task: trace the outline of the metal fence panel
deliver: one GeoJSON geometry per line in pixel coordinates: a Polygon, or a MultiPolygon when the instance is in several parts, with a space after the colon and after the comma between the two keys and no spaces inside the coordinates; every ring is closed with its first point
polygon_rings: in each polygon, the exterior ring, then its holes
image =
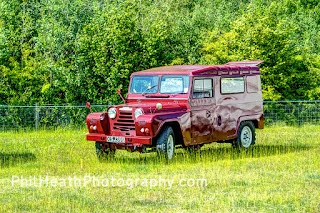
{"type": "MultiPolygon", "coordinates": [[[[0,105],[0,131],[23,130],[53,129],[57,127],[84,127],[86,116],[91,112],[87,109],[85,104],[71,105],[63,104],[65,105],[45,105],[23,106],[16,106],[0,105]]],[[[268,101],[264,101],[264,117],[266,126],[276,123],[284,123],[288,125],[319,124],[320,122],[320,101],[282,101],[278,102],[268,101]]],[[[92,109],[95,111],[106,111],[110,105],[91,105],[92,109]]]]}
{"type": "MultiPolygon", "coordinates": [[[[0,131],[21,130],[29,130],[48,129],[53,128],[60,126],[78,127],[85,126],[85,121],[86,117],[90,112],[85,105],[37,105],[33,106],[0,106],[0,131]]],[[[106,111],[110,105],[92,105],[95,111],[106,111]]]]}
{"type": "Polygon", "coordinates": [[[284,101],[278,102],[264,101],[264,111],[265,125],[282,122],[288,125],[292,125],[315,124],[319,124],[320,118],[320,101],[284,101]]]}

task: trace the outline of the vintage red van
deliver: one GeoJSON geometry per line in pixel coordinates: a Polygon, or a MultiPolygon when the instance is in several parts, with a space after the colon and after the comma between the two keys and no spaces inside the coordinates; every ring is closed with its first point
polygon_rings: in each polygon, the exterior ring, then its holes
{"type": "Polygon", "coordinates": [[[227,142],[238,148],[246,149],[255,143],[255,128],[263,129],[263,102],[261,88],[260,73],[258,65],[264,61],[243,61],[239,62],[230,62],[224,65],[187,65],[159,67],[132,73],[128,92],[123,104],[110,107],[107,112],[97,112],[89,114],[86,120],[89,132],[87,140],[96,142],[96,152],[99,157],[114,154],[116,149],[125,149],[131,151],[139,151],[154,150],[165,155],[169,159],[173,158],[176,147],[199,149],[203,144],[214,142],[227,142]]]}

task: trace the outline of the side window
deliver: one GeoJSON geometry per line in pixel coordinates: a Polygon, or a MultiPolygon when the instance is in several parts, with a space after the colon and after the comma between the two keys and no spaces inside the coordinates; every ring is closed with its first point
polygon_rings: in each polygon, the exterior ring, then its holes
{"type": "Polygon", "coordinates": [[[194,84],[193,94],[193,98],[209,98],[213,97],[213,79],[195,79],[194,84]]]}
{"type": "Polygon", "coordinates": [[[245,85],[244,78],[242,77],[228,77],[224,78],[221,78],[221,93],[223,94],[240,93],[244,93],[245,89],[245,85]]]}

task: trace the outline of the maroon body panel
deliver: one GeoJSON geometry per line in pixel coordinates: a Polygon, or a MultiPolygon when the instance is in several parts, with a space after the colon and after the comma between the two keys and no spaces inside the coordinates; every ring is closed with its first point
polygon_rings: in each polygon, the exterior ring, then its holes
{"type": "Polygon", "coordinates": [[[254,123],[256,128],[263,128],[263,102],[261,88],[260,72],[257,66],[261,61],[253,61],[249,62],[231,62],[225,65],[187,65],[159,67],[131,74],[130,86],[133,76],[149,76],[158,75],[160,80],[164,75],[187,75],[191,77],[187,94],[160,94],[159,91],[153,94],[145,94],[130,93],[130,88],[126,98],[126,103],[114,107],[117,113],[114,119],[109,118],[106,112],[89,114],[87,118],[87,123],[90,134],[87,135],[87,140],[104,142],[111,148],[122,148],[132,150],[143,145],[154,146],[154,142],[161,133],[161,131],[165,125],[171,125],[174,129],[176,135],[181,135],[181,139],[180,143],[185,146],[208,143],[216,141],[227,141],[237,137],[239,127],[241,122],[250,120],[254,123]],[[240,81],[239,85],[243,86],[244,90],[236,93],[222,91],[222,81],[228,83],[228,78],[232,78],[240,81]],[[195,80],[210,82],[210,80],[213,87],[208,90],[212,91],[209,95],[198,97],[195,85],[195,80]],[[108,142],[107,137],[109,136],[122,138],[123,142],[119,143],[108,142]],[[136,118],[134,115],[135,109],[140,109],[143,113],[136,118]],[[157,108],[157,104],[162,106],[157,108]]]}

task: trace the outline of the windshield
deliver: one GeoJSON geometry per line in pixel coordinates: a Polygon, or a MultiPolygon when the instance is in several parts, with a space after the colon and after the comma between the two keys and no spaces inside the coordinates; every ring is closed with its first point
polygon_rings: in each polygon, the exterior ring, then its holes
{"type": "MultiPolygon", "coordinates": [[[[163,94],[176,94],[178,93],[185,94],[189,92],[190,79],[190,75],[164,75],[161,77],[160,86],[160,93],[163,94]]],[[[158,92],[159,85],[159,81],[160,77],[157,75],[151,75],[147,76],[134,76],[131,81],[130,89],[130,93],[135,94],[154,94],[158,92]]]]}
{"type": "Polygon", "coordinates": [[[164,94],[175,93],[179,93],[183,94],[188,93],[190,81],[190,77],[187,75],[166,75],[162,76],[160,84],[160,93],[164,94]]]}
{"type": "Polygon", "coordinates": [[[158,90],[159,76],[155,75],[151,75],[153,76],[134,76],[132,79],[131,85],[130,88],[130,93],[135,94],[139,94],[146,93],[153,94],[157,93],[158,90]],[[149,89],[147,88],[152,87],[154,88],[149,89]]]}

